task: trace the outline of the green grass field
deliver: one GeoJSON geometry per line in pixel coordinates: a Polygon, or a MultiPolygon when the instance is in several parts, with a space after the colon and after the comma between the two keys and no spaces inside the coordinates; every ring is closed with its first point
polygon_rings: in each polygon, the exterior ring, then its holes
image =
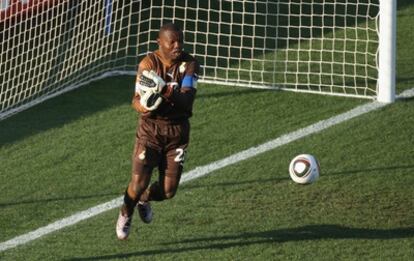
{"type": "MultiPolygon", "coordinates": [[[[115,228],[118,209],[113,209],[97,216],[12,249],[0,252],[0,260],[280,260],[414,260],[414,254],[414,166],[413,162],[414,154],[414,99],[410,97],[315,134],[214,172],[207,176],[183,184],[173,200],[153,204],[155,215],[153,223],[145,225],[136,217],[130,239],[121,242],[116,239],[115,228]],[[293,183],[289,178],[288,167],[290,160],[296,155],[304,152],[314,154],[320,161],[321,177],[315,184],[304,186],[293,183]]],[[[129,179],[130,165],[137,115],[130,106],[134,77],[116,77],[100,81],[45,102],[0,122],[0,243],[122,195],[129,179]]],[[[185,169],[189,171],[309,125],[346,111],[371,101],[364,100],[200,84],[192,120],[191,142],[185,169]]],[[[414,5],[405,5],[399,9],[398,32],[397,93],[414,87],[414,56],[412,50],[414,5]]]]}
{"type": "MultiPolygon", "coordinates": [[[[149,258],[168,259],[285,259],[357,259],[362,256],[368,259],[394,259],[407,260],[412,259],[414,242],[412,187],[414,183],[413,166],[409,159],[414,156],[412,131],[414,107],[412,99],[402,101],[254,158],[215,172],[211,175],[185,184],[172,201],[154,204],[155,218],[153,225],[144,225],[137,219],[129,241],[119,243],[114,232],[117,209],[0,254],[4,260],[102,260],[149,258]],[[313,185],[301,186],[293,183],[288,177],[287,166],[292,156],[304,152],[312,153],[319,158],[322,170],[321,179],[313,185]]],[[[129,159],[132,146],[136,116],[129,107],[129,91],[125,79],[112,79],[59,97],[15,116],[1,123],[2,150],[1,217],[1,242],[121,195],[129,178],[129,159]],[[88,108],[81,107],[88,102],[88,108]]],[[[192,122],[193,130],[187,170],[200,166],[352,108],[362,102],[358,100],[277,92],[217,87],[201,85],[192,122]],[[258,101],[264,110],[251,110],[248,105],[251,99],[258,101]]]]}

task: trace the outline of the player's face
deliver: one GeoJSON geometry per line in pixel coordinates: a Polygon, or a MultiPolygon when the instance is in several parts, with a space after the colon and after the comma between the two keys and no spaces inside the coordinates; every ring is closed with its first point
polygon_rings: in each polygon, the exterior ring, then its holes
{"type": "Polygon", "coordinates": [[[182,53],[183,45],[183,36],[182,32],[177,32],[168,30],[164,30],[160,35],[157,41],[158,41],[159,49],[161,53],[162,56],[167,59],[173,61],[179,59],[182,53]]]}

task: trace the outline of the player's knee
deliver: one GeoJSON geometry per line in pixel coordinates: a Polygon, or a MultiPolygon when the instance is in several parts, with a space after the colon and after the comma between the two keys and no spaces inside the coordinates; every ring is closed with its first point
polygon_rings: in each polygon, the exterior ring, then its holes
{"type": "Polygon", "coordinates": [[[130,184],[129,189],[128,187],[128,191],[131,197],[134,199],[138,197],[139,197],[140,193],[141,195],[142,193],[145,189],[145,188],[136,184],[130,184]]]}
{"type": "Polygon", "coordinates": [[[146,189],[148,185],[148,183],[147,181],[143,181],[131,180],[131,182],[129,184],[129,188],[130,194],[135,196],[136,197],[142,194],[146,189]]]}
{"type": "Polygon", "coordinates": [[[166,172],[166,176],[164,180],[164,198],[166,199],[170,199],[174,197],[178,188],[179,180],[179,178],[181,174],[180,170],[172,171],[171,170],[166,172]]]}

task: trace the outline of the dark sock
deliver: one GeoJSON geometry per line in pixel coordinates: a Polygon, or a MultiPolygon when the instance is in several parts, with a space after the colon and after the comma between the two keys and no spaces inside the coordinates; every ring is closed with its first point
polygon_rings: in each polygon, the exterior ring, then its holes
{"type": "Polygon", "coordinates": [[[124,204],[122,208],[124,214],[125,213],[125,211],[128,216],[132,216],[135,207],[137,203],[137,200],[132,199],[128,194],[128,190],[126,190],[124,196],[124,204]]]}

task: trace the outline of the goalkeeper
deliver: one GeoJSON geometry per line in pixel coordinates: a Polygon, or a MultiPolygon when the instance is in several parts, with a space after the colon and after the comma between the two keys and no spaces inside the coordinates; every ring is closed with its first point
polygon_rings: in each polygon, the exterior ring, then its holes
{"type": "Polygon", "coordinates": [[[189,142],[189,134],[190,128],[189,119],[192,114],[192,107],[196,92],[199,64],[192,56],[183,51],[183,32],[175,24],[169,23],[162,26],[157,37],[158,50],[150,53],[139,63],[135,88],[135,93],[132,103],[134,109],[140,113],[139,123],[137,128],[135,145],[132,160],[132,173],[130,181],[124,195],[124,202],[121,208],[116,226],[116,232],[119,239],[126,239],[129,234],[134,209],[137,208],[140,217],[144,223],[150,223],[153,215],[149,201],[161,201],[172,198],[176,194],[183,168],[186,150],[189,142]],[[150,184],[153,168],[158,168],[159,176],[158,180],[150,184]]]}

